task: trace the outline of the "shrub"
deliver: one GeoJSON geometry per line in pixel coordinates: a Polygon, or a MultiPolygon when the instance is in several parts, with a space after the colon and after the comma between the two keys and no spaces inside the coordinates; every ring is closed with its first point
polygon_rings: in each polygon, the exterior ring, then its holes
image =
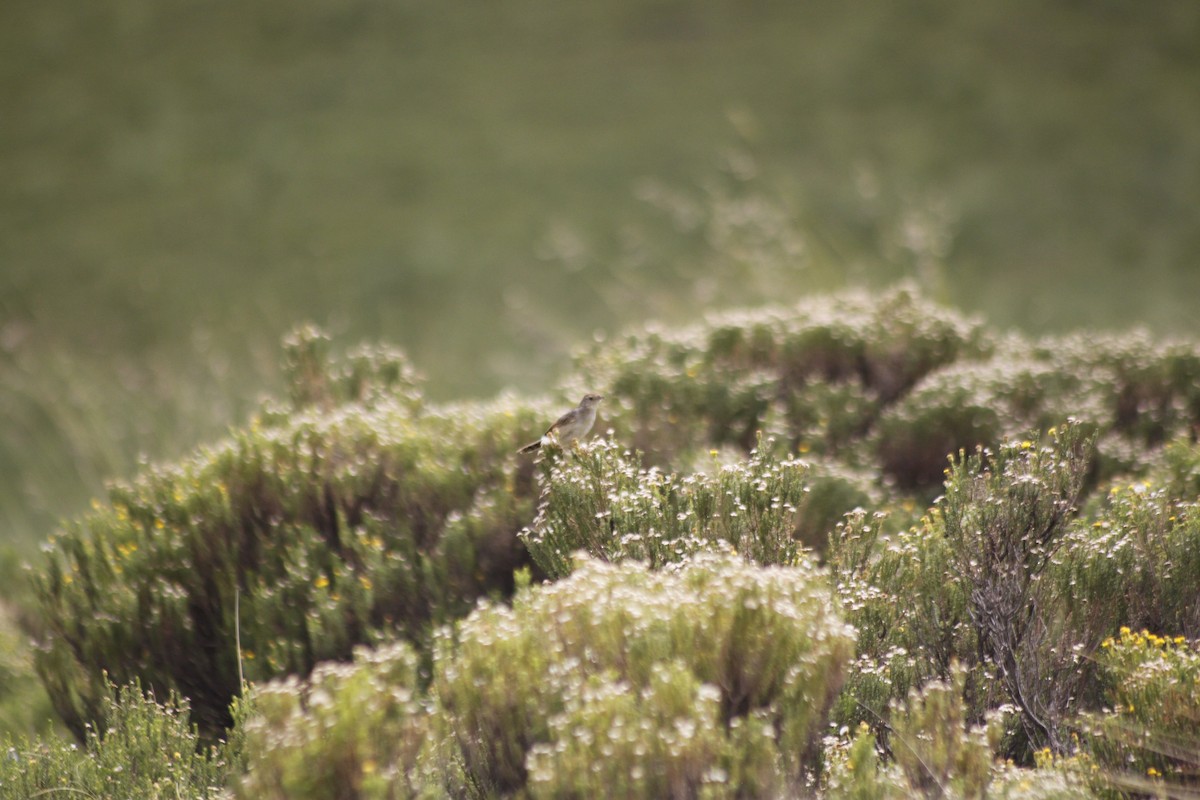
{"type": "Polygon", "coordinates": [[[960,360],[930,373],[881,415],[874,435],[876,453],[883,470],[903,487],[922,491],[939,483],[944,454],[990,446],[1029,429],[1044,429],[1069,416],[1098,430],[1099,466],[1105,476],[1142,468],[1148,451],[1171,439],[1200,430],[1200,350],[1193,344],[1156,344],[1142,334],[1120,336],[1075,335],[1030,342],[1013,337],[999,345],[988,360],[960,360]]]}
{"type": "Polygon", "coordinates": [[[685,477],[639,467],[640,459],[610,439],[581,446],[543,460],[544,488],[536,520],[522,535],[533,559],[552,578],[570,573],[573,553],[578,550],[611,562],[629,558],[646,561],[653,569],[703,550],[730,549],[759,564],[791,564],[800,550],[795,537],[798,509],[809,490],[805,480],[808,465],[795,459],[776,460],[768,452],[753,451],[748,463],[719,466],[713,462],[713,474],[696,473],[685,477]]]}
{"type": "Polygon", "coordinates": [[[1200,639],[1200,597],[1196,594],[1200,581],[1200,512],[1193,491],[1163,476],[1161,485],[1156,484],[1157,473],[1148,478],[1112,485],[1094,518],[1081,520],[1073,527],[1052,570],[1061,594],[1075,597],[1076,605],[1090,610],[1090,626],[1099,636],[1115,635],[1120,626],[1200,639]],[[1174,492],[1185,491],[1186,501],[1174,492]]]}
{"type": "Polygon", "coordinates": [[[1145,445],[1156,446],[1174,437],[1196,431],[1200,421],[1200,349],[1195,342],[1161,342],[1153,340],[1144,330],[1122,335],[1072,335],[1053,342],[1053,347],[1065,355],[1060,360],[1062,372],[1094,376],[1093,383],[1113,429],[1145,445]]]}
{"type": "Polygon", "coordinates": [[[954,569],[969,596],[968,612],[983,655],[990,660],[1010,702],[1020,709],[1023,727],[1030,741],[1064,750],[1061,727],[1069,706],[1086,674],[1074,645],[1079,632],[1062,632],[1048,584],[1041,578],[1068,527],[1089,466],[1091,444],[1077,424],[1069,424],[1050,430],[1047,442],[1040,444],[1027,440],[1002,445],[994,451],[977,450],[972,456],[962,454],[952,465],[940,509],[954,569]]]}
{"type": "Polygon", "coordinates": [[[284,421],[292,411],[316,406],[326,411],[351,403],[368,407],[383,403],[400,403],[413,412],[422,407],[423,396],[418,375],[403,352],[383,345],[360,345],[339,359],[332,356],[330,338],[325,332],[309,323],[293,329],[283,340],[283,369],[291,404],[289,408],[275,409],[266,416],[284,421]]]}
{"type": "MultiPolygon", "coordinates": [[[[48,729],[53,721],[53,712],[49,700],[34,671],[32,647],[28,638],[20,627],[20,615],[14,608],[0,599],[0,738],[17,733],[30,734],[48,729]]],[[[0,568],[0,576],[6,571],[0,568]]]]}
{"type": "Polygon", "coordinates": [[[305,682],[293,676],[254,689],[250,714],[244,726],[245,752],[249,770],[236,787],[235,796],[249,800],[297,800],[301,799],[431,797],[443,796],[437,771],[432,765],[433,741],[429,702],[419,693],[416,652],[403,642],[373,650],[359,648],[353,664],[331,663],[321,664],[305,682]]]}
{"type": "Polygon", "coordinates": [[[587,560],[567,579],[518,595],[514,607],[484,606],[463,622],[455,637],[445,633],[437,647],[435,686],[454,732],[469,779],[479,796],[516,791],[527,784],[533,793],[594,795],[603,785],[590,766],[614,757],[602,770],[638,796],[697,796],[702,785],[706,796],[735,796],[740,780],[746,796],[758,796],[754,787],[795,785],[804,771],[817,768],[815,741],[853,647],[853,632],[838,620],[821,573],[808,566],[763,569],[726,556],[702,555],[677,569],[654,572],[634,563],[607,565],[587,560]]]}
{"type": "MultiPolygon", "coordinates": [[[[979,643],[970,621],[968,590],[955,574],[954,554],[942,527],[940,514],[935,510],[918,525],[888,534],[886,514],[861,511],[851,513],[830,538],[829,561],[833,583],[848,620],[858,632],[857,656],[848,673],[844,689],[835,704],[833,718],[838,725],[852,730],[865,723],[886,746],[890,706],[930,680],[949,680],[952,663],[976,664],[979,643]]],[[[970,695],[975,699],[970,713],[978,719],[989,702],[989,680],[978,668],[969,672],[970,695]]]]}
{"type": "Polygon", "coordinates": [[[136,684],[121,688],[109,687],[103,702],[99,728],[88,727],[82,748],[53,737],[37,742],[25,739],[7,742],[5,755],[0,758],[0,798],[7,800],[28,800],[35,797],[74,796],[101,799],[144,798],[148,800],[172,800],[176,798],[222,798],[229,775],[236,769],[240,754],[235,747],[217,746],[202,747],[196,730],[188,721],[187,701],[173,694],[162,704],[136,684]]]}
{"type": "Polygon", "coordinates": [[[1098,658],[1109,684],[1106,710],[1088,715],[1082,722],[1083,744],[1080,757],[1064,762],[1069,771],[1082,774],[1107,796],[1126,796],[1130,793],[1184,798],[1196,794],[1200,757],[1200,655],[1183,636],[1163,637],[1144,630],[1137,634],[1124,626],[1117,636],[1104,640],[1098,658]]]}
{"type": "Polygon", "coordinates": [[[1093,384],[1049,359],[1040,360],[1024,341],[1008,341],[990,360],[959,362],[932,373],[884,413],[879,421],[875,445],[880,467],[904,488],[924,491],[942,482],[946,454],[994,445],[1032,429],[1043,430],[1068,417],[1099,423],[1103,420],[1098,401],[1089,393],[1093,384]]]}
{"type": "Polygon", "coordinates": [[[527,758],[529,796],[539,798],[612,796],[624,798],[771,797],[779,794],[782,771],[775,729],[769,714],[760,710],[731,720],[727,727],[721,716],[721,693],[714,685],[701,683],[687,665],[678,661],[652,664],[647,685],[639,689],[612,674],[593,677],[563,693],[563,710],[550,718],[547,741],[533,744],[527,758]]]}
{"type": "Polygon", "coordinates": [[[916,797],[971,798],[1025,798],[1041,800],[1093,797],[1081,780],[1056,769],[1023,770],[996,761],[993,755],[1002,733],[999,718],[994,718],[986,725],[971,724],[963,692],[968,682],[965,668],[953,666],[950,681],[933,680],[910,692],[906,702],[894,702],[889,752],[895,757],[891,763],[881,763],[877,757],[875,737],[864,722],[853,740],[833,739],[828,743],[829,767],[826,796],[832,800],[899,800],[916,797]]]}
{"type": "Polygon", "coordinates": [[[965,680],[962,669],[954,669],[953,682],[930,681],[919,691],[911,691],[906,708],[892,715],[891,751],[912,795],[930,796],[951,793],[962,798],[984,798],[987,794],[992,759],[987,730],[968,723],[962,698],[965,680]]]}
{"type": "Polygon", "coordinates": [[[885,517],[856,511],[836,532],[830,543],[831,573],[850,622],[859,630],[859,651],[833,715],[840,725],[869,724],[886,743],[887,704],[931,679],[948,680],[951,663],[958,661],[972,668],[967,686],[971,718],[978,720],[990,709],[1007,702],[1020,710],[1023,736],[1008,743],[1009,755],[1028,759],[1032,740],[1062,748],[1062,726],[1089,689],[1094,692],[1094,675],[1084,658],[1099,642],[1093,619],[1079,613],[1050,562],[1066,540],[1090,461],[1090,441],[1079,424],[1053,428],[1044,442],[1015,441],[952,460],[943,496],[919,525],[887,536],[884,532],[885,517]]]}
{"type": "Polygon", "coordinates": [[[702,325],[671,332],[654,330],[606,343],[582,359],[580,370],[596,385],[606,386],[616,435],[660,465],[693,448],[732,445],[748,451],[756,446],[756,432],[770,430],[793,452],[801,445],[818,454],[844,454],[871,428],[880,410],[905,394],[921,377],[956,360],[989,355],[993,344],[979,323],[924,301],[909,288],[900,288],[878,297],[856,292],[810,299],[793,308],[779,308],[723,314],[702,325]]]}
{"type": "Polygon", "coordinates": [[[513,570],[527,559],[515,534],[533,515],[531,465],[512,454],[527,429],[535,427],[532,410],[508,404],[466,406],[413,412],[409,402],[376,397],[368,407],[351,403],[332,410],[300,409],[265,426],[254,425],[172,467],[150,467],[133,483],[113,487],[107,500],[52,540],[44,568],[34,577],[45,635],[37,666],[59,714],[78,737],[99,714],[106,672],[119,684],[137,678],[163,696],[174,689],[190,699],[193,714],[205,735],[214,736],[230,724],[229,701],[239,690],[235,630],[239,623],[247,679],[308,673],[320,660],[349,658],[354,646],[400,634],[419,641],[436,622],[465,614],[479,595],[511,591],[513,570]]]}

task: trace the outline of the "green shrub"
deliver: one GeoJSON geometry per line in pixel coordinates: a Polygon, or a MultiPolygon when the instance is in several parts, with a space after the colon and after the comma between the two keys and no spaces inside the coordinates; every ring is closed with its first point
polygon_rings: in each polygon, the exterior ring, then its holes
{"type": "MultiPolygon", "coordinates": [[[[930,680],[949,679],[952,663],[975,664],[978,652],[977,638],[969,618],[969,592],[955,574],[954,553],[945,536],[939,512],[934,511],[917,525],[888,535],[886,514],[858,511],[849,515],[830,538],[829,562],[834,585],[848,620],[858,632],[857,656],[848,673],[845,686],[833,709],[835,723],[852,730],[865,723],[886,744],[890,706],[930,680]]],[[[990,699],[988,678],[981,670],[973,670],[969,676],[974,716],[981,716],[990,699]]]]}
{"type": "Polygon", "coordinates": [[[305,682],[293,677],[254,688],[250,714],[244,726],[247,773],[237,785],[235,795],[246,800],[285,800],[347,798],[443,797],[437,771],[432,767],[433,737],[429,704],[418,690],[417,655],[407,644],[397,643],[374,650],[358,649],[354,664],[328,663],[320,665],[305,682]]]}
{"type": "MultiPolygon", "coordinates": [[[[414,646],[322,668],[309,683],[272,684],[253,732],[259,769],[239,791],[319,796],[334,786],[361,797],[432,793],[483,796],[502,790],[540,795],[593,794],[600,785],[637,796],[789,793],[820,764],[812,727],[827,714],[849,731],[866,722],[882,751],[896,753],[892,720],[913,689],[950,685],[955,661],[968,668],[961,690],[963,726],[977,725],[998,706],[1012,705],[1003,753],[1024,763],[1045,744],[1061,759],[1072,718],[1097,708],[1112,687],[1093,659],[1102,639],[1125,625],[1167,635],[1200,636],[1197,498],[1200,492],[1200,360],[1195,344],[1158,344],[1143,336],[1002,338],[901,288],[876,297],[851,293],[781,308],[725,314],[685,330],[648,332],[609,341],[585,358],[570,387],[608,394],[600,425],[608,436],[529,460],[513,452],[563,409],[556,402],[431,405],[404,356],[380,346],[333,358],[324,333],[301,327],[284,343],[290,405],[267,405],[247,429],[170,467],[149,467],[51,540],[36,578],[38,670],[59,714],[80,738],[105,718],[108,678],[186,697],[202,735],[213,741],[232,721],[228,701],[240,691],[239,665],[252,682],[309,674],[320,661],[348,661],[357,647],[402,639],[414,646]],[[804,556],[833,530],[827,553],[833,590],[858,634],[858,657],[851,660],[844,628],[827,640],[797,635],[782,618],[836,628],[804,556]],[[559,585],[522,594],[511,611],[489,605],[463,625],[458,646],[432,630],[467,615],[480,598],[504,600],[530,559],[559,585]],[[398,678],[411,694],[370,707],[381,676],[407,674],[413,653],[435,681],[432,696],[398,678]],[[578,550],[600,560],[646,562],[573,573],[578,550]],[[782,582],[796,587],[802,612],[781,613],[782,582]],[[311,711],[326,695],[342,698],[327,717],[311,711]],[[918,522],[913,515],[944,486],[944,494],[918,522]],[[1076,423],[1024,439],[1070,415],[1076,423]]],[[[911,784],[898,755],[858,785],[866,796],[911,784]]],[[[1020,795],[1024,777],[1015,769],[991,773],[988,793],[1020,795]]]]}
{"type": "Polygon", "coordinates": [[[1061,372],[1090,376],[1112,428],[1124,435],[1145,445],[1157,446],[1200,425],[1200,349],[1195,342],[1159,342],[1143,331],[1119,335],[1072,335],[1053,342],[1053,349],[1063,354],[1059,361],[1061,372]]]}
{"type": "Polygon", "coordinates": [[[960,360],[928,374],[892,406],[882,411],[875,435],[875,450],[881,468],[904,488],[922,490],[940,483],[945,454],[979,446],[990,447],[1030,429],[1045,429],[1068,416],[1095,428],[1101,435],[1098,442],[1099,467],[1106,476],[1142,467],[1148,450],[1200,428],[1200,350],[1195,345],[1154,343],[1143,335],[1121,336],[1076,335],[1030,342],[1013,337],[998,346],[989,360],[960,360]]]}
{"type": "Polygon", "coordinates": [[[1095,394],[1096,382],[1061,367],[1061,353],[1040,353],[1021,340],[1009,340],[987,361],[958,362],[930,374],[882,415],[877,429],[875,447],[880,467],[903,487],[922,491],[942,483],[947,454],[995,446],[1006,438],[1019,438],[1028,430],[1045,430],[1068,417],[1102,426],[1108,421],[1095,394]]]}
{"type": "Polygon", "coordinates": [[[607,392],[617,437],[661,465],[692,449],[732,445],[747,451],[755,447],[759,430],[776,434],[792,453],[800,445],[819,455],[844,455],[872,426],[881,409],[905,394],[921,377],[956,360],[986,357],[993,345],[980,324],[925,301],[907,287],[876,296],[853,292],[806,300],[796,307],[727,313],[700,325],[670,333],[656,330],[605,343],[583,359],[579,370],[607,392]]]}
{"type": "Polygon", "coordinates": [[[729,549],[759,564],[793,564],[800,548],[795,536],[798,510],[810,488],[805,483],[808,465],[795,459],[777,460],[767,452],[753,451],[746,463],[720,466],[713,460],[711,474],[695,473],[686,477],[638,467],[642,460],[609,438],[550,455],[541,462],[545,483],[537,518],[522,535],[533,559],[552,578],[570,574],[573,554],[579,550],[607,561],[639,559],[656,568],[704,550],[729,549]]]}
{"type": "Polygon", "coordinates": [[[772,797],[780,794],[782,770],[772,715],[762,710],[731,719],[727,727],[721,713],[721,693],[714,685],[701,683],[689,666],[677,661],[653,663],[647,684],[639,690],[613,673],[588,678],[580,686],[564,687],[562,711],[550,718],[547,741],[531,745],[527,759],[529,795],[535,798],[588,797],[608,796],[625,798],[772,797]]]}
{"type": "Polygon", "coordinates": [[[893,728],[889,749],[895,758],[889,763],[881,763],[877,756],[874,736],[864,722],[853,740],[839,739],[831,741],[826,796],[832,800],[902,800],[916,797],[969,798],[1025,798],[1043,800],[1093,797],[1082,780],[1056,769],[1015,769],[994,759],[993,753],[1001,733],[998,719],[986,725],[971,725],[963,695],[967,682],[964,668],[954,667],[949,682],[932,681],[911,693],[905,703],[896,702],[891,716],[893,728]]]}
{"type": "Polygon", "coordinates": [[[951,563],[969,598],[968,611],[980,647],[1013,705],[1020,709],[1024,733],[1034,744],[1051,746],[1058,753],[1065,748],[1061,726],[1075,696],[1088,674],[1074,645],[1079,632],[1063,630],[1053,607],[1053,582],[1041,578],[1064,539],[1090,463],[1092,443],[1076,423],[1052,428],[1044,444],[1027,440],[1005,444],[990,452],[979,448],[972,456],[962,454],[952,465],[940,511],[952,556],[951,563]]]}
{"type": "Polygon", "coordinates": [[[1090,441],[1078,423],[1052,429],[1044,442],[1018,440],[952,460],[943,496],[918,526],[885,536],[882,515],[851,514],[831,539],[829,560],[835,585],[850,622],[859,630],[858,653],[833,716],[838,723],[851,728],[865,721],[886,741],[887,705],[931,679],[948,680],[950,665],[957,661],[972,668],[967,686],[971,717],[976,720],[1003,702],[1020,709],[1021,736],[1006,744],[1011,756],[1028,759],[1034,741],[1063,750],[1063,724],[1096,683],[1084,656],[1099,643],[1089,619],[1073,611],[1076,607],[1050,561],[1066,540],[1090,461],[1090,441]]]}
{"type": "Polygon", "coordinates": [[[34,668],[34,650],[30,637],[25,629],[30,625],[29,615],[20,605],[28,601],[17,588],[27,586],[14,553],[0,544],[0,586],[4,586],[5,595],[0,598],[0,739],[20,734],[28,735],[49,730],[54,722],[53,708],[34,668]]]}
{"type": "Polygon", "coordinates": [[[763,569],[729,557],[702,554],[680,568],[655,572],[633,562],[615,566],[585,561],[570,578],[518,595],[513,608],[484,606],[462,623],[455,636],[444,635],[437,649],[435,687],[461,750],[463,765],[479,797],[516,791],[527,784],[538,795],[592,796],[604,786],[592,766],[620,751],[624,758],[602,768],[637,796],[660,797],[682,785],[681,797],[736,794],[741,780],[748,796],[758,796],[753,787],[792,786],[817,765],[816,739],[853,648],[853,632],[838,620],[821,574],[808,566],[763,569]]]}
{"type": "Polygon", "coordinates": [[[372,406],[381,403],[400,403],[414,412],[422,407],[423,396],[419,377],[403,352],[383,345],[360,345],[339,359],[332,356],[330,338],[325,332],[310,324],[296,327],[283,341],[283,369],[289,392],[290,408],[276,410],[272,416],[286,420],[287,415],[296,410],[315,406],[327,411],[345,404],[372,406]]]}
{"type": "Polygon", "coordinates": [[[910,694],[906,708],[892,715],[891,747],[896,763],[913,795],[932,796],[950,792],[964,798],[982,798],[987,795],[992,757],[986,729],[968,724],[962,696],[966,678],[960,667],[954,671],[952,683],[933,681],[910,694]]]}
{"type": "Polygon", "coordinates": [[[108,501],[52,539],[45,565],[35,577],[44,638],[37,668],[61,717],[78,736],[99,713],[106,672],[119,684],[137,678],[162,695],[174,689],[189,698],[195,719],[209,737],[230,724],[228,705],[239,689],[235,629],[240,625],[245,676],[251,680],[309,672],[320,660],[349,658],[355,644],[378,641],[398,633],[418,641],[436,622],[465,614],[479,595],[511,592],[513,570],[528,558],[514,535],[533,515],[532,465],[514,456],[516,446],[536,424],[533,411],[510,403],[412,411],[410,402],[377,397],[369,407],[350,403],[329,411],[299,409],[267,426],[254,425],[172,467],[150,467],[134,482],[112,488],[108,501]]]}
{"type": "Polygon", "coordinates": [[[1163,637],[1144,630],[1137,634],[1124,626],[1116,637],[1104,640],[1098,657],[1109,683],[1106,710],[1088,715],[1081,725],[1084,736],[1082,756],[1064,764],[1071,771],[1085,775],[1108,796],[1126,796],[1130,793],[1187,798],[1196,793],[1200,771],[1200,654],[1183,636],[1163,637]]]}
{"type": "Polygon", "coordinates": [[[7,800],[29,800],[36,797],[83,797],[96,800],[124,800],[131,798],[158,800],[221,798],[240,757],[235,747],[219,746],[201,747],[199,736],[188,720],[188,702],[172,694],[162,705],[137,685],[116,689],[110,686],[103,701],[99,728],[87,728],[83,748],[52,737],[37,742],[24,739],[8,742],[0,762],[0,798],[7,800]]]}
{"type": "Polygon", "coordinates": [[[1152,477],[1112,486],[1095,518],[1080,520],[1072,529],[1051,572],[1062,594],[1073,596],[1078,607],[1089,609],[1089,627],[1098,636],[1115,635],[1120,626],[1200,639],[1200,602],[1196,596],[1200,580],[1200,509],[1193,494],[1185,501],[1174,495],[1169,484],[1156,485],[1152,477]]]}

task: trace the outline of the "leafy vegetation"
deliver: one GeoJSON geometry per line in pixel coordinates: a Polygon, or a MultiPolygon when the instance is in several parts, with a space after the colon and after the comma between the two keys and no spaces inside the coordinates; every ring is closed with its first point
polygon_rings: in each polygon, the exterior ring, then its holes
{"type": "Polygon", "coordinates": [[[324,333],[301,328],[285,344],[288,403],[267,403],[246,429],[173,465],[149,467],[56,535],[34,573],[37,670],[60,716],[85,746],[15,743],[0,788],[70,786],[104,797],[99,779],[129,726],[173,732],[170,746],[199,758],[183,772],[145,768],[199,796],[219,784],[239,798],[544,797],[772,797],[819,793],[834,797],[1072,797],[1189,786],[1197,760],[1194,645],[1200,638],[1200,410],[1196,345],[1073,336],[1034,342],[998,335],[903,288],[879,297],[856,294],[716,318],[686,330],[636,333],[582,356],[560,399],[432,404],[402,354],[375,346],[335,356],[324,333]],[[515,449],[585,387],[607,395],[597,438],[526,458],[515,449]]]}
{"type": "Polygon", "coordinates": [[[110,687],[103,700],[96,727],[88,726],[81,746],[54,738],[38,741],[22,739],[10,743],[0,762],[0,797],[13,800],[41,797],[142,798],[153,800],[224,798],[229,778],[241,770],[236,760],[239,746],[203,746],[188,719],[188,702],[173,695],[162,704],[136,684],[121,688],[110,687]]]}

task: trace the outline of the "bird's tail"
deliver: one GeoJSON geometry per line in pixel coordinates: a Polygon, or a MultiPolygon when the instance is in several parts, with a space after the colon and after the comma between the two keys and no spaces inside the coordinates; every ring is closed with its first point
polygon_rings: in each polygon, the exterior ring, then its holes
{"type": "Polygon", "coordinates": [[[529,444],[522,448],[517,453],[522,454],[533,452],[540,449],[542,443],[540,439],[529,444]]]}

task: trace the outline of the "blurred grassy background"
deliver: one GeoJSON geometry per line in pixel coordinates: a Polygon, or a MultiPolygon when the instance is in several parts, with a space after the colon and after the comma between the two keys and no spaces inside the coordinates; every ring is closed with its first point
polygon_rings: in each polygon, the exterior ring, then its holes
{"type": "Polygon", "coordinates": [[[681,321],[720,306],[792,298],[809,290],[912,278],[945,301],[1030,330],[1147,325],[1161,332],[1200,333],[1200,6],[1191,0],[1153,3],[1015,0],[999,5],[923,1],[653,0],[586,3],[516,0],[500,4],[406,0],[332,0],[186,3],[179,0],[4,0],[0,15],[0,538],[23,551],[144,455],[166,459],[244,417],[260,391],[274,387],[278,338],[298,320],[313,319],[345,339],[386,339],[408,349],[438,398],[547,388],[575,342],[652,317],[681,321]]]}

